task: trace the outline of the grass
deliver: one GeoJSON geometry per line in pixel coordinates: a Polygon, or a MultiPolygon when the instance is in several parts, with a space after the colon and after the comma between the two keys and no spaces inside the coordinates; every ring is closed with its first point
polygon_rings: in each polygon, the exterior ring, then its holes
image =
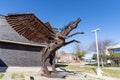
{"type": "Polygon", "coordinates": [[[0,73],[0,78],[1,80],[4,76],[4,74],[0,73]]]}
{"type": "MultiPolygon", "coordinates": [[[[89,73],[96,74],[96,68],[92,68],[88,66],[84,66],[74,65],[69,65],[64,68],[74,70],[78,71],[81,71],[89,73]]],[[[116,70],[108,69],[102,69],[103,73],[103,76],[106,76],[120,79],[120,70],[116,70]]]]}
{"type": "Polygon", "coordinates": [[[104,73],[102,74],[105,76],[107,76],[120,79],[120,70],[116,70],[106,69],[102,69],[104,73]]]}
{"type": "Polygon", "coordinates": [[[94,68],[92,68],[87,67],[83,66],[85,67],[81,66],[70,65],[65,68],[78,71],[88,72],[89,73],[96,74],[96,69],[94,68]]]}
{"type": "Polygon", "coordinates": [[[13,73],[12,75],[12,79],[21,78],[23,80],[24,80],[25,77],[24,76],[22,73],[13,73]]]}

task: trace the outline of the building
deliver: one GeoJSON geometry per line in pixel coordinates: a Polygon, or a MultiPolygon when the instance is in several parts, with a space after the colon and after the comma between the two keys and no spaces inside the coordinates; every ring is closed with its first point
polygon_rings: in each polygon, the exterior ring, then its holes
{"type": "Polygon", "coordinates": [[[57,54],[56,57],[57,61],[56,62],[69,63],[75,63],[80,62],[80,59],[73,54],[71,53],[67,53],[63,51],[62,52],[57,54]]]}
{"type": "MultiPolygon", "coordinates": [[[[42,55],[41,50],[47,45],[36,43],[34,43],[30,41],[21,35],[18,34],[10,25],[7,21],[5,16],[1,15],[0,16],[0,71],[6,71],[8,67],[40,67],[41,65],[40,61],[41,59],[41,53],[42,55]]],[[[42,22],[41,24],[43,24],[42,22]]]]}
{"type": "Polygon", "coordinates": [[[113,45],[115,46],[110,46],[106,47],[106,54],[109,55],[111,54],[109,53],[120,53],[120,45],[113,45]]]}

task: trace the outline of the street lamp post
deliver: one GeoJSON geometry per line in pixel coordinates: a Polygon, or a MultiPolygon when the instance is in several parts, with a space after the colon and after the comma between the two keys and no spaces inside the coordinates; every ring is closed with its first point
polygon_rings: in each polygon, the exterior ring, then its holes
{"type": "Polygon", "coordinates": [[[95,33],[96,46],[97,56],[97,61],[98,65],[97,70],[97,74],[98,76],[102,76],[101,68],[100,67],[99,56],[98,45],[97,32],[97,31],[101,30],[98,28],[94,30],[91,31],[95,33]]]}

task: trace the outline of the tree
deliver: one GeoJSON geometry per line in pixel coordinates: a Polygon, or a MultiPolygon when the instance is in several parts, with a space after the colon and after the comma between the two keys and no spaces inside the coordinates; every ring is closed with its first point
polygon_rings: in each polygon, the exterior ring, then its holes
{"type": "MultiPolygon", "coordinates": [[[[103,63],[104,60],[103,59],[105,56],[104,55],[106,51],[106,47],[112,45],[116,44],[111,40],[107,39],[109,40],[104,40],[98,41],[98,47],[100,55],[100,59],[102,64],[102,68],[104,66],[103,63]],[[102,54],[103,54],[103,55],[102,56],[102,54]]],[[[95,52],[96,52],[96,42],[94,42],[90,45],[89,50],[95,52]]],[[[95,54],[94,57],[95,59],[95,54]]]]}
{"type": "Polygon", "coordinates": [[[112,54],[109,56],[112,61],[113,61],[115,65],[120,66],[119,63],[120,65],[120,53],[116,53],[112,54]]]}
{"type": "MultiPolygon", "coordinates": [[[[107,39],[109,40],[104,40],[98,41],[98,47],[99,51],[101,54],[105,54],[106,48],[108,46],[116,44],[116,43],[111,40],[107,39]]],[[[96,42],[94,42],[96,41],[92,42],[89,48],[90,51],[92,51],[96,52],[96,42]]]]}
{"type": "Polygon", "coordinates": [[[81,49],[79,44],[76,44],[75,47],[75,56],[79,57],[81,60],[82,58],[86,53],[85,51],[81,49]]]}
{"type": "MultiPolygon", "coordinates": [[[[98,55],[101,57],[102,57],[103,60],[106,61],[110,58],[110,56],[103,54],[98,55]]],[[[97,60],[97,54],[94,54],[92,58],[93,59],[97,60]]]]}
{"type": "MultiPolygon", "coordinates": [[[[101,56],[104,61],[111,60],[112,60],[112,63],[109,63],[113,65],[112,66],[120,66],[120,53],[115,53],[110,55],[100,54],[100,58],[101,56]]],[[[92,58],[93,59],[97,60],[97,55],[95,53],[92,58]]],[[[106,66],[110,66],[112,65],[108,65],[108,64],[107,62],[106,66]]]]}

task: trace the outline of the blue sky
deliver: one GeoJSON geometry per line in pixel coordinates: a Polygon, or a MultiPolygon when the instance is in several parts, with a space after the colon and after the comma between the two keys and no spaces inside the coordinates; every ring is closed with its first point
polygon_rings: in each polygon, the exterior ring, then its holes
{"type": "MultiPolygon", "coordinates": [[[[10,13],[22,13],[31,12],[35,14],[38,18],[44,22],[50,21],[51,25],[57,28],[62,28],[65,24],[66,26],[69,22],[73,21],[79,17],[83,20],[79,23],[78,28],[71,32],[73,33],[79,31],[83,31],[86,33],[83,35],[78,35],[68,40],[75,39],[81,41],[82,48],[85,49],[86,49],[91,42],[95,41],[95,35],[90,31],[99,27],[101,29],[98,33],[98,38],[99,40],[103,40],[110,39],[116,42],[120,43],[120,21],[120,0],[1,0],[0,3],[0,14],[5,15],[9,14],[10,13]]],[[[70,52],[70,53],[74,51],[75,44],[71,44],[63,48],[65,51],[70,52]]]]}

